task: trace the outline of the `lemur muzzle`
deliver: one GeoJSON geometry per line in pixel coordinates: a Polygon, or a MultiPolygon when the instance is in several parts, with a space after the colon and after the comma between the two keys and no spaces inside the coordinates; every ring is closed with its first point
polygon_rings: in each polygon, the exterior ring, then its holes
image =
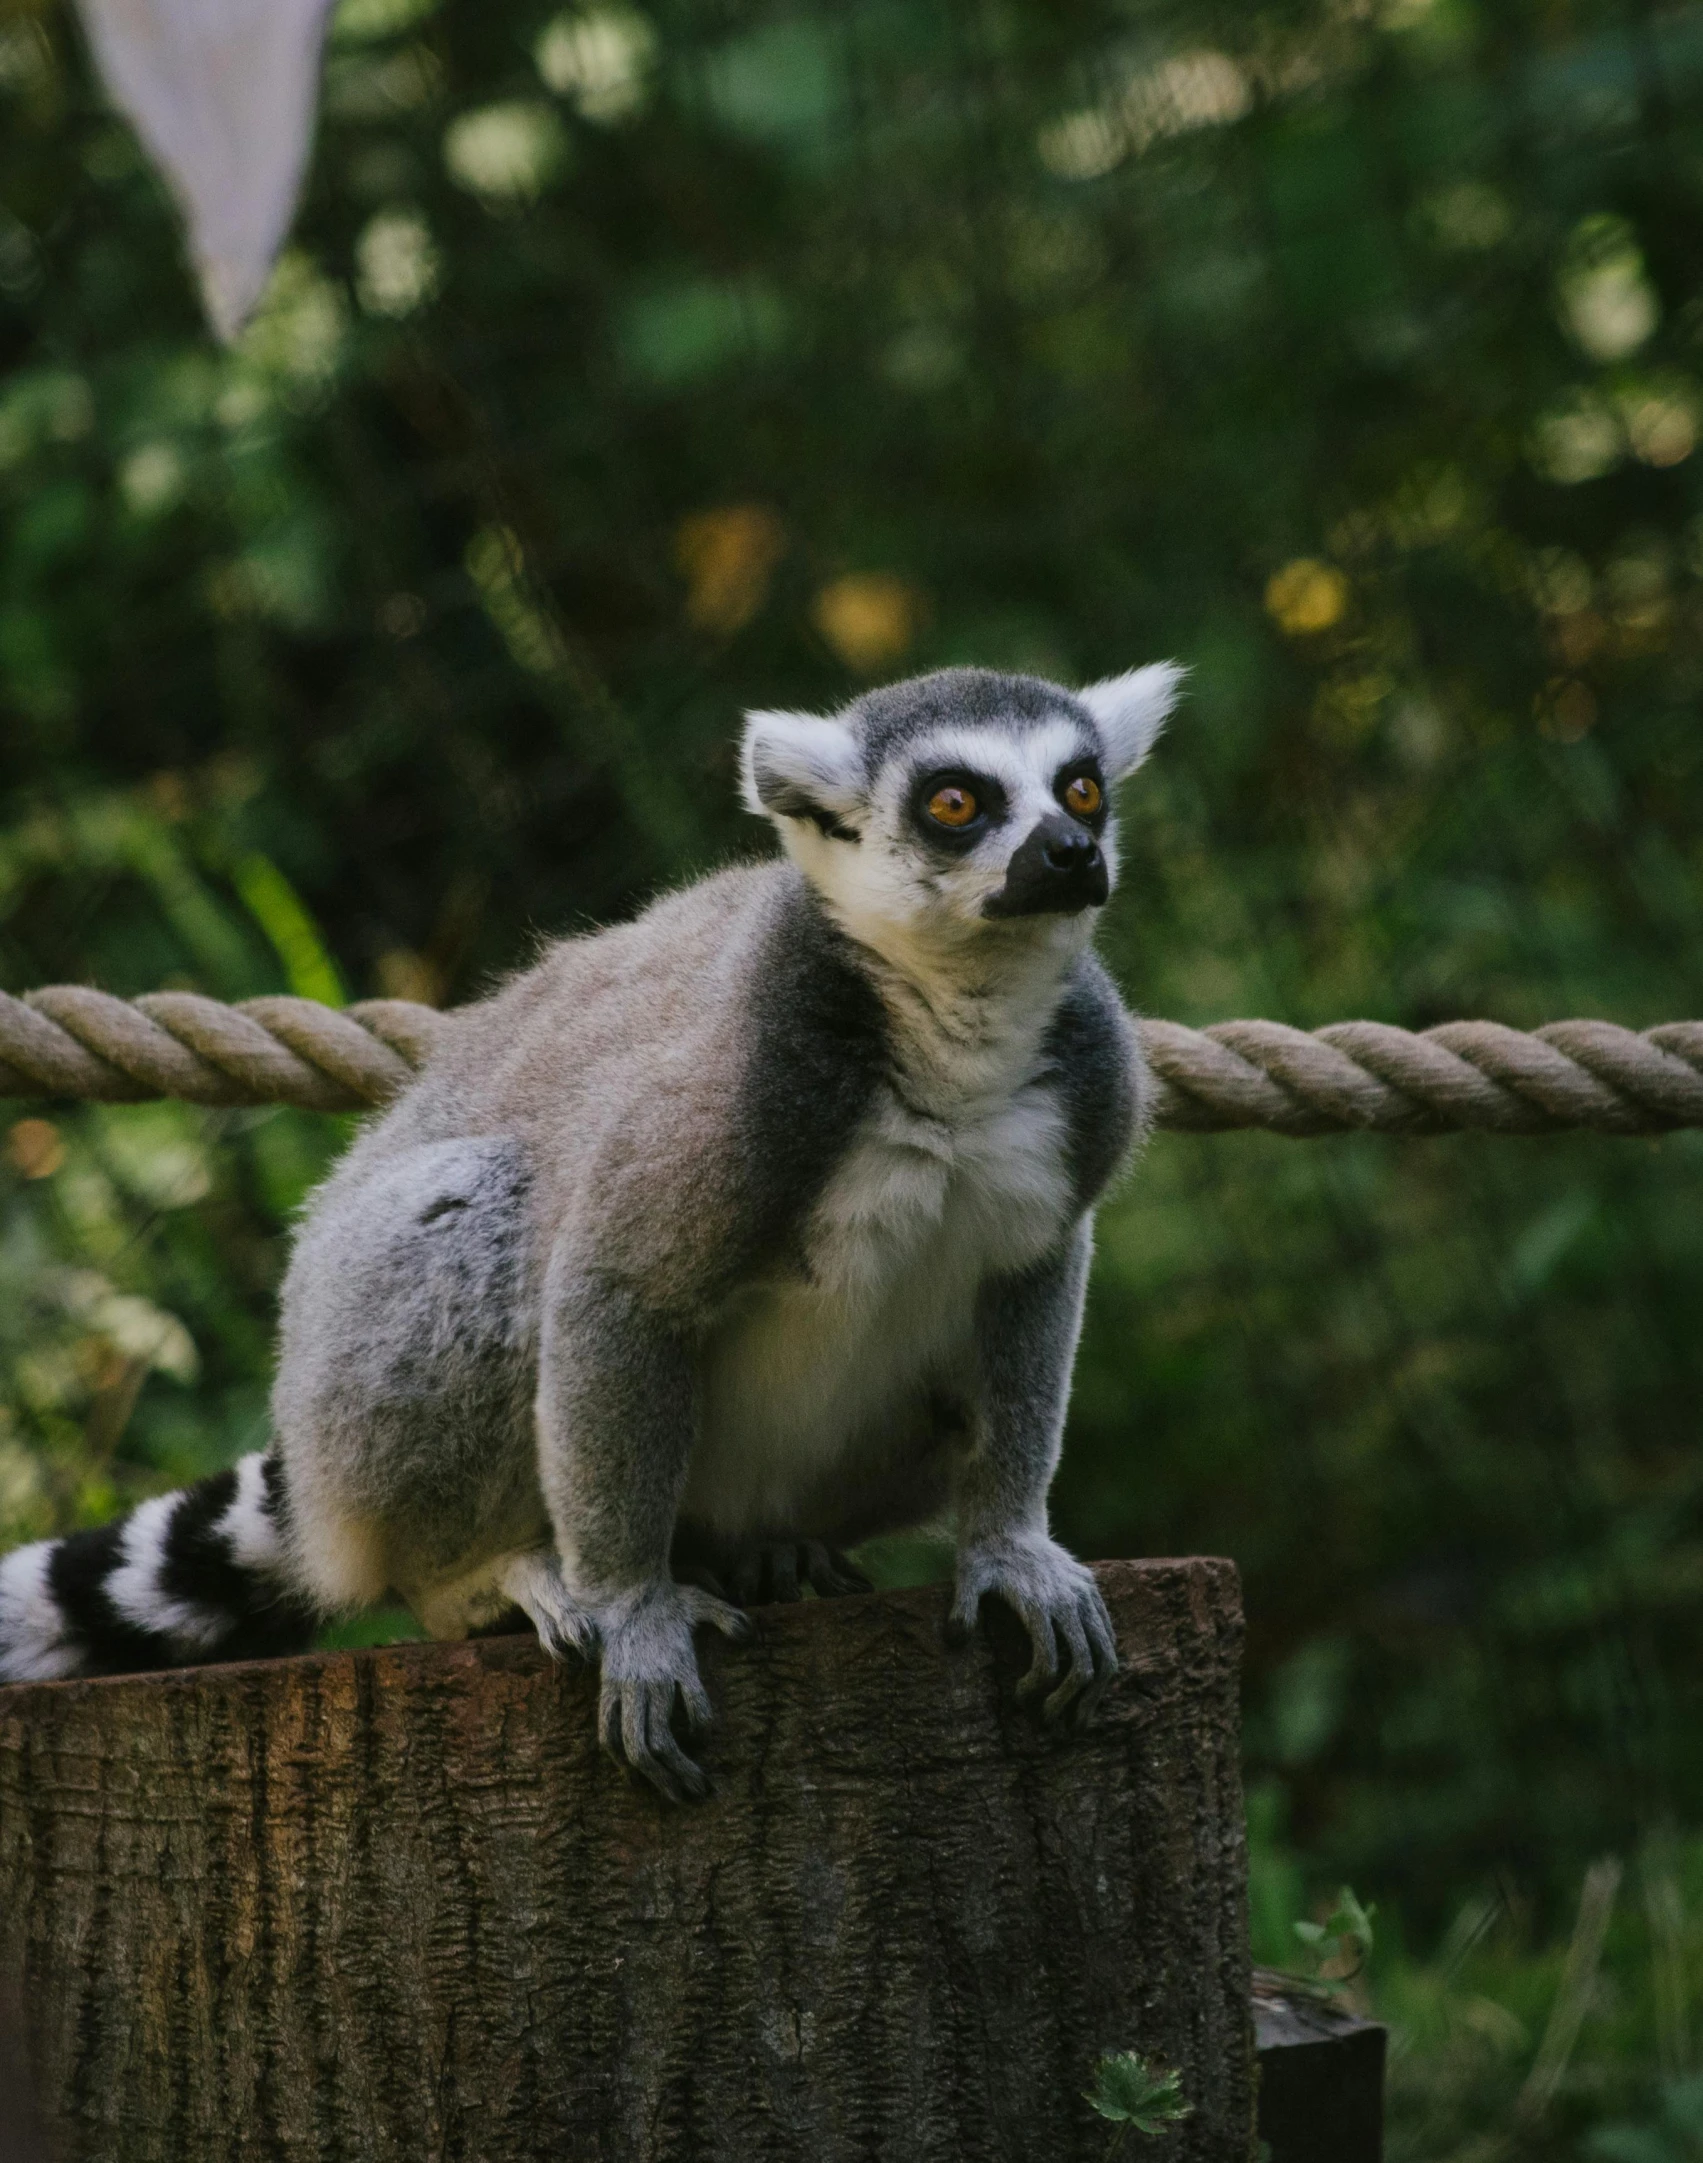
{"type": "Polygon", "coordinates": [[[983,905],[988,917],[1008,917],[1047,913],[1075,913],[1087,907],[1102,905],[1108,899],[1109,881],[1104,857],[1095,836],[1076,821],[1061,813],[1044,817],[1011,856],[1004,886],[983,905]]]}

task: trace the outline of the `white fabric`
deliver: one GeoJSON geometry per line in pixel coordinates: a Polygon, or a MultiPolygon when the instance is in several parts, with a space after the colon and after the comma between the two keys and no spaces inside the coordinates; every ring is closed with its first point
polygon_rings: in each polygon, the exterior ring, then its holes
{"type": "Polygon", "coordinates": [[[293,213],[313,131],[321,48],[330,0],[79,0],[82,18],[107,88],[168,180],[186,215],[192,254],[209,319],[222,339],[233,340],[259,298],[293,213]]]}

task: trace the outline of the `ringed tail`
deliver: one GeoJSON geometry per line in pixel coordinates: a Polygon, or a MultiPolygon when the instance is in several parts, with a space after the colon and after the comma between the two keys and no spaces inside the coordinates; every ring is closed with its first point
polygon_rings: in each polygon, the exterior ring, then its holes
{"type": "Polygon", "coordinates": [[[320,1618],[292,1581],[283,1532],[288,1503],[281,1461],[268,1453],[254,1453],[232,1468],[171,1494],[150,1499],[108,1525],[23,1547],[0,1557],[0,1683],[131,1672],[205,1662],[262,1657],[303,1650],[320,1618]]]}

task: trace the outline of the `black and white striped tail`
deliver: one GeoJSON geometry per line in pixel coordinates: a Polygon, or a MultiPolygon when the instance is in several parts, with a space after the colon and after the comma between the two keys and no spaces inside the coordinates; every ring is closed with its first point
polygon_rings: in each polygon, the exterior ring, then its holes
{"type": "Polygon", "coordinates": [[[0,1683],[127,1672],[208,1661],[260,1657],[299,1650],[309,1641],[317,1618],[288,1582],[281,1526],[284,1492],[279,1461],[253,1453],[232,1468],[176,1493],[155,1498],[104,1527],[34,1544],[0,1557],[0,1683]]]}

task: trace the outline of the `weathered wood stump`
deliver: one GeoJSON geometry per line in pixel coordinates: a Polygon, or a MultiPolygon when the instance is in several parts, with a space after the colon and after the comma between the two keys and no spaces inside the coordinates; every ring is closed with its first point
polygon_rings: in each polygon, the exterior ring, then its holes
{"type": "Polygon", "coordinates": [[[753,1646],[703,1645],[719,1725],[708,1751],[716,1798],[678,1813],[628,1785],[594,1746],[592,1677],[552,1667],[528,1637],[0,1690],[0,1954],[23,1979],[33,2061],[58,2152],[84,2163],[369,2163],[824,2159],[1097,2159],[1111,2132],[1082,2099],[1100,2050],[1135,2048],[1178,2068],[1196,2111],[1165,2148],[1194,2163],[1247,2163],[1254,2111],[1237,1720],[1238,1591],[1227,1562],[1108,1564],[1100,1572],[1127,1666],[1085,1736],[1047,1735],[1011,1704],[1017,1645],[947,1651],[940,1589],[762,1611],[753,1646]]]}

